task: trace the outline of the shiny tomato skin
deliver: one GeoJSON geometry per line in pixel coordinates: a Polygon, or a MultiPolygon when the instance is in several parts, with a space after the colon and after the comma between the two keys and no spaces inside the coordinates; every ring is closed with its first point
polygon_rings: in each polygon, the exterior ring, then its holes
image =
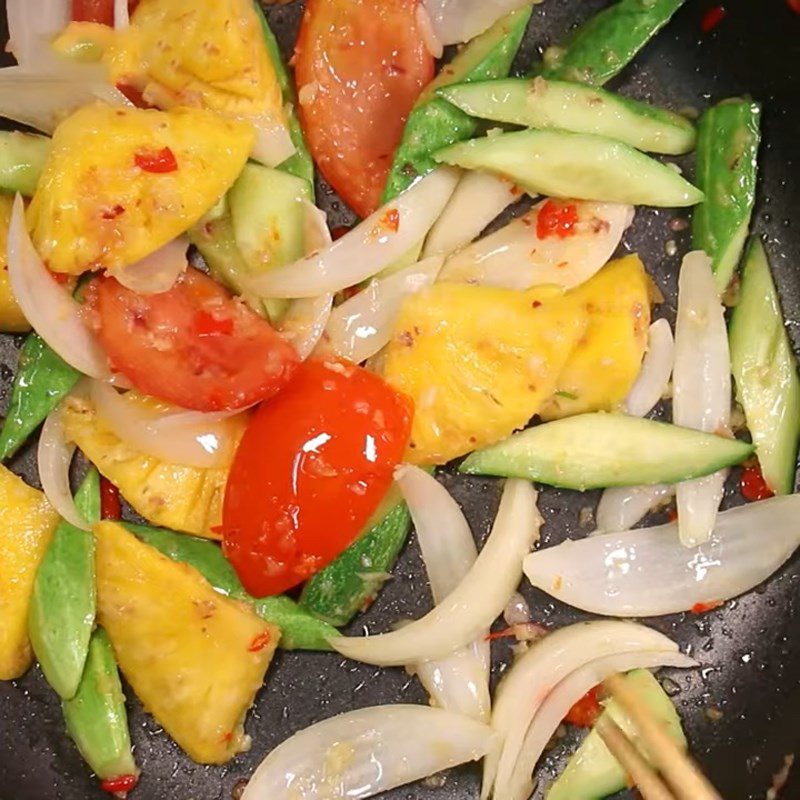
{"type": "Polygon", "coordinates": [[[209,277],[190,267],[170,290],[159,294],[140,295],[122,286],[112,277],[105,275],[93,279],[87,286],[86,305],[100,341],[113,370],[122,374],[141,392],[183,407],[202,411],[235,410],[271,398],[288,383],[299,361],[297,354],[265,321],[209,277]]]}
{"type": "Polygon", "coordinates": [[[298,368],[292,382],[273,402],[261,406],[252,417],[235,456],[226,487],[223,511],[223,551],[234,567],[248,592],[258,597],[277,594],[299,584],[324,567],[350,545],[373,514],[391,484],[394,467],[401,461],[408,443],[412,413],[411,401],[393,390],[380,377],[344,360],[311,358],[298,368]]]}
{"type": "Polygon", "coordinates": [[[407,118],[422,89],[434,76],[434,60],[426,48],[417,18],[419,0],[308,0],[302,21],[294,60],[301,123],[313,157],[324,177],[359,216],[364,217],[377,208],[407,118]]]}
{"type": "Polygon", "coordinates": [[[72,0],[71,5],[71,20],[77,22],[91,22],[103,24],[113,27],[114,23],[114,0],[72,0]]]}

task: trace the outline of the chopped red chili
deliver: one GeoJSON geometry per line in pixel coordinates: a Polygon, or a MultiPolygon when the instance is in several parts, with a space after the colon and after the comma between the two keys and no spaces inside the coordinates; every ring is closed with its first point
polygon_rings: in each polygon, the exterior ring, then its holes
{"type": "Polygon", "coordinates": [[[264,649],[271,641],[271,636],[269,631],[265,631],[253,639],[248,648],[248,652],[258,652],[264,649]]]}
{"type": "Polygon", "coordinates": [[[704,15],[701,21],[701,29],[704,34],[709,34],[724,20],[727,15],[726,9],[720,4],[709,9],[704,15]]]}
{"type": "Polygon", "coordinates": [[[723,601],[709,601],[711,602],[698,603],[694,604],[691,609],[691,613],[696,614],[702,614],[723,606],[723,601]]]}
{"type": "Polygon", "coordinates": [[[101,782],[101,788],[110,793],[119,794],[128,792],[133,790],[138,783],[138,776],[130,774],[106,779],[101,782]]]}
{"type": "Polygon", "coordinates": [[[399,211],[395,208],[391,208],[385,212],[380,221],[380,225],[385,229],[392,232],[396,232],[399,230],[400,218],[399,211]]]}
{"type": "Polygon", "coordinates": [[[667,518],[669,522],[673,522],[677,521],[678,517],[678,513],[676,508],[672,508],[668,511],[667,518]]]}
{"type": "Polygon", "coordinates": [[[165,147],[160,150],[155,151],[149,150],[143,150],[136,153],[134,159],[137,166],[143,170],[150,173],[161,174],[168,173],[178,170],[178,165],[175,155],[169,147],[165,147]]]}
{"type": "Polygon", "coordinates": [[[513,626],[494,632],[488,633],[485,637],[485,641],[491,641],[503,638],[507,638],[512,637],[516,635],[513,626]]]}
{"type": "Polygon", "coordinates": [[[537,235],[539,239],[545,239],[549,237],[556,236],[563,239],[572,236],[577,232],[575,227],[578,221],[578,213],[576,205],[571,203],[562,203],[552,200],[547,200],[537,214],[537,235]]]}
{"type": "Polygon", "coordinates": [[[105,477],[100,477],[100,484],[101,506],[101,518],[105,520],[120,520],[122,512],[119,489],[105,477]]]}
{"type": "Polygon", "coordinates": [[[774,496],[774,494],[767,484],[764,478],[759,464],[757,463],[744,468],[740,480],[740,494],[749,502],[754,502],[767,499],[774,496]]]}
{"type": "Polygon", "coordinates": [[[232,335],[234,331],[234,323],[233,319],[229,318],[218,319],[211,314],[205,311],[199,311],[194,318],[194,330],[199,335],[212,335],[216,334],[227,335],[232,335]]]}
{"type": "Polygon", "coordinates": [[[579,727],[591,727],[596,721],[603,709],[598,699],[599,687],[595,687],[590,690],[572,706],[565,718],[565,721],[579,727]]]}
{"type": "Polygon", "coordinates": [[[124,207],[118,204],[111,208],[103,211],[101,215],[103,219],[108,220],[112,220],[124,213],[124,207]]]}

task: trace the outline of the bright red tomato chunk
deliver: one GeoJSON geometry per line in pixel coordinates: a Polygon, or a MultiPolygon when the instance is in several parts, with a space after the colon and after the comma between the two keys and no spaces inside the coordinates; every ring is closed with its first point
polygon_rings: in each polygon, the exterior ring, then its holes
{"type": "Polygon", "coordinates": [[[103,24],[113,27],[114,23],[114,0],[72,0],[71,9],[71,20],[77,22],[91,22],[103,24]]]}
{"type": "Polygon", "coordinates": [[[249,593],[260,597],[288,590],[320,570],[351,544],[377,507],[391,484],[393,470],[402,458],[409,440],[412,411],[410,400],[394,391],[379,377],[347,361],[331,359],[309,359],[298,368],[291,384],[272,403],[261,406],[251,419],[236,454],[227,483],[223,514],[223,549],[249,593]]]}
{"type": "Polygon", "coordinates": [[[265,321],[213,280],[197,270],[189,268],[169,291],[160,294],[142,295],[125,288],[112,277],[102,276],[91,281],[86,295],[87,307],[95,311],[98,336],[113,369],[128,378],[139,391],[186,408],[204,411],[240,409],[270,398],[288,383],[299,361],[296,352],[265,321]]]}
{"type": "Polygon", "coordinates": [[[581,698],[573,705],[565,718],[565,721],[579,727],[592,727],[603,710],[598,698],[599,687],[594,687],[581,698]]]}
{"type": "Polygon", "coordinates": [[[422,89],[433,78],[434,62],[424,43],[417,19],[419,0],[307,0],[295,53],[295,72],[298,89],[300,118],[312,155],[326,179],[356,213],[364,217],[377,208],[406,119],[422,89]]]}
{"type": "Polygon", "coordinates": [[[740,480],[740,491],[743,497],[749,502],[755,502],[771,498],[774,494],[767,484],[762,472],[759,464],[756,463],[743,469],[740,480]]]}

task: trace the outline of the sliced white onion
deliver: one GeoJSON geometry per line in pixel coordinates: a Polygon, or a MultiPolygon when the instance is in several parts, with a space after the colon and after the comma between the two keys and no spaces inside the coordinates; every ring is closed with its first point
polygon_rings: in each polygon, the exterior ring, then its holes
{"type": "Polygon", "coordinates": [[[656,406],[667,388],[674,364],[674,340],[669,322],[665,319],[659,319],[652,323],[649,330],[647,351],[638,377],[625,400],[625,411],[632,416],[643,417],[656,406]]]}
{"type": "Polygon", "coordinates": [[[14,296],[29,323],[48,345],[62,358],[80,372],[102,380],[108,380],[111,376],[106,357],[92,333],[82,320],[79,305],[65,288],[56,281],[45,267],[34,248],[26,227],[23,201],[19,193],[14,200],[8,235],[8,275],[14,296]]]}
{"type": "Polygon", "coordinates": [[[9,67],[0,69],[0,115],[30,126],[51,135],[60,121],[78,108],[99,100],[114,105],[131,105],[124,95],[106,81],[102,65],[94,64],[66,64],[54,66],[50,72],[42,72],[20,67],[9,67]]]}
{"type": "Polygon", "coordinates": [[[466,282],[520,290],[536,285],[549,284],[572,288],[591,278],[612,256],[633,217],[633,207],[621,204],[575,201],[579,219],[575,234],[567,237],[551,236],[540,239],[537,233],[538,214],[547,201],[542,201],[523,216],[460,251],[446,261],[439,277],[439,281],[466,282]]]}
{"type": "Polygon", "coordinates": [[[125,287],[139,294],[158,294],[170,290],[188,265],[187,256],[188,242],[180,236],[134,264],[107,271],[125,287]]]}
{"type": "Polygon", "coordinates": [[[326,350],[357,363],[362,362],[376,353],[390,341],[395,319],[406,297],[432,284],[435,280],[443,263],[443,256],[433,256],[383,278],[373,279],[365,288],[335,308],[331,313],[323,336],[326,350]]]}
{"type": "MultiPolygon", "coordinates": [[[[280,321],[279,331],[295,348],[300,358],[304,360],[311,354],[322,336],[332,309],[333,293],[325,293],[316,297],[292,300],[280,321]]],[[[305,255],[310,255],[329,246],[332,240],[327,224],[327,214],[307,200],[301,200],[305,211],[304,222],[305,255]]]]}
{"type": "Polygon", "coordinates": [[[711,539],[693,550],[681,546],[676,523],[624,532],[601,534],[577,541],[568,540],[559,545],[533,553],[525,559],[524,569],[531,583],[566,604],[597,614],[622,617],[655,616],[691,610],[694,605],[721,602],[751,590],[779,569],[800,544],[800,526],[796,523],[800,512],[800,495],[790,495],[750,504],[719,513],[711,539]]]}
{"type": "MultiPolygon", "coordinates": [[[[403,465],[395,471],[395,479],[409,508],[427,572],[435,605],[441,603],[462,581],[477,559],[477,549],[469,526],[459,506],[446,490],[434,477],[418,467],[403,465]]],[[[444,658],[422,662],[411,667],[429,694],[434,705],[482,721],[488,721],[490,711],[489,676],[490,645],[484,628],[472,643],[458,649],[444,658]]]]}
{"type": "Polygon", "coordinates": [[[69,469],[76,448],[74,444],[67,443],[59,409],[55,409],[45,420],[40,435],[37,454],[38,473],[42,488],[49,502],[62,518],[74,526],[84,530],[90,530],[91,526],[83,517],[77,509],[70,489],[69,478],[69,469]]]}
{"type": "Polygon", "coordinates": [[[99,416],[116,436],[135,450],[171,463],[202,468],[218,468],[228,463],[235,444],[233,430],[229,422],[230,412],[221,412],[221,414],[194,412],[172,407],[165,411],[146,405],[139,394],[121,395],[107,383],[92,381],[90,395],[99,416]]]}
{"type": "Polygon", "coordinates": [[[376,274],[400,257],[423,238],[440,214],[457,183],[458,171],[440,168],[421,179],[389,203],[380,208],[327,248],[291,264],[276,268],[248,280],[246,288],[260,297],[314,297],[324,293],[335,292],[356,284],[376,274]]]}
{"type": "Polygon", "coordinates": [[[487,29],[502,17],[530,3],[530,0],[424,0],[424,4],[431,19],[431,23],[438,39],[445,45],[461,43],[470,40],[487,29]]]}
{"type": "Polygon", "coordinates": [[[490,536],[465,578],[444,600],[425,616],[396,631],[380,635],[361,637],[340,637],[331,641],[332,646],[347,657],[379,665],[402,665],[440,658],[473,641],[499,616],[519,582],[521,561],[538,538],[541,519],[536,506],[536,491],[529,481],[509,479],[506,483],[490,536]]]}
{"type": "Polygon", "coordinates": [[[261,762],[242,794],[242,800],[276,800],[289,797],[307,800],[359,799],[369,797],[463,763],[480,759],[492,745],[493,735],[489,726],[447,711],[416,705],[385,705],[365,708],[345,713],[315,724],[295,734],[276,748],[261,762]]]}
{"type": "MultiPolygon", "coordinates": [[[[731,366],[724,310],[713,275],[710,258],[701,251],[695,251],[684,257],[679,278],[678,301],[675,334],[675,361],[673,373],[673,421],[678,425],[723,435],[729,431],[731,396],[731,366]]],[[[723,470],[711,475],[679,484],[676,491],[678,516],[681,540],[689,548],[708,540],[722,499],[727,471],[723,470]]]]}
{"type": "Polygon", "coordinates": [[[284,123],[269,114],[249,120],[253,123],[255,134],[255,140],[251,154],[253,159],[269,167],[276,167],[294,154],[295,148],[288,129],[284,123]]]}
{"type": "Polygon", "coordinates": [[[630,670],[663,667],[691,668],[699,666],[694,659],[673,650],[647,650],[638,652],[617,654],[593,660],[573,672],[557,685],[540,706],[527,732],[508,787],[498,791],[498,796],[506,797],[510,800],[527,800],[533,789],[531,775],[547,744],[572,706],[593,688],[612,675],[630,670]]]}
{"type": "Polygon", "coordinates": [[[117,30],[123,30],[129,27],[130,22],[129,15],[128,0],[114,0],[114,28],[117,30]]]}
{"type": "Polygon", "coordinates": [[[523,596],[516,591],[512,596],[503,612],[503,617],[504,621],[508,626],[523,625],[530,623],[530,609],[527,602],[523,596]]]}
{"type": "Polygon", "coordinates": [[[612,487],[604,491],[599,502],[595,517],[598,532],[629,530],[655,508],[672,498],[675,493],[675,487],[670,485],[657,484],[632,487],[612,487]]]}
{"type": "Polygon", "coordinates": [[[607,621],[594,621],[574,624],[554,631],[538,641],[516,661],[503,678],[497,689],[491,723],[500,738],[499,746],[488,755],[484,763],[482,798],[488,797],[494,785],[499,788],[508,786],[527,731],[536,713],[551,691],[566,677],[592,660],[616,654],[657,650],[677,652],[677,645],[661,633],[633,622],[607,621]]]}
{"type": "Polygon", "coordinates": [[[416,17],[417,23],[421,37],[429,53],[436,59],[440,59],[443,54],[444,45],[438,38],[429,15],[424,5],[420,3],[416,9],[416,17]]]}
{"type": "Polygon", "coordinates": [[[56,63],[57,55],[51,47],[51,42],[69,23],[71,15],[71,0],[38,0],[34,2],[27,0],[6,0],[6,11],[9,34],[8,48],[13,54],[20,66],[40,70],[56,63]]]}
{"type": "Polygon", "coordinates": [[[478,170],[464,173],[441,215],[432,228],[426,239],[422,253],[423,257],[435,255],[449,255],[473,241],[504,210],[521,197],[521,192],[509,180],[478,170]]]}

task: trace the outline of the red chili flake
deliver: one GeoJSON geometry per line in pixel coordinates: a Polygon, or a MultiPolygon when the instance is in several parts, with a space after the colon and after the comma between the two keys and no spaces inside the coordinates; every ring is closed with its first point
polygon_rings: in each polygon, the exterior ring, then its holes
{"type": "Polygon", "coordinates": [[[64,273],[60,273],[49,271],[50,276],[58,283],[63,286],[68,284],[72,278],[72,276],[68,274],[64,273]]]}
{"type": "Polygon", "coordinates": [[[399,231],[400,219],[399,211],[395,208],[391,208],[385,212],[381,219],[379,224],[386,230],[393,232],[399,231]]]}
{"type": "Polygon", "coordinates": [[[138,783],[139,777],[136,775],[129,774],[106,779],[101,782],[101,788],[105,791],[115,794],[123,794],[132,791],[138,783]]]}
{"type": "Polygon", "coordinates": [[[795,13],[800,15],[800,0],[787,0],[788,5],[791,10],[795,13]]]}
{"type": "Polygon", "coordinates": [[[537,300],[534,300],[531,305],[532,305],[532,308],[537,308],[541,306],[542,304],[542,302],[537,300]]]}
{"type": "Polygon", "coordinates": [[[229,731],[229,732],[224,733],[220,738],[220,742],[225,744],[229,743],[232,739],[233,737],[233,733],[229,731]]]}
{"type": "Polygon", "coordinates": [[[500,639],[505,638],[514,637],[516,634],[513,626],[496,632],[492,632],[486,635],[485,638],[486,641],[491,641],[500,639]]]}
{"type": "Polygon", "coordinates": [[[144,150],[137,152],[134,157],[136,165],[143,170],[150,173],[161,174],[173,172],[179,169],[175,155],[169,147],[165,147],[158,151],[144,150]]]}
{"type": "Polygon", "coordinates": [[[108,220],[112,220],[123,214],[125,210],[123,206],[118,204],[109,209],[104,210],[101,215],[103,219],[108,220]]]}
{"type": "Polygon", "coordinates": [[[122,513],[119,489],[105,477],[100,477],[100,484],[101,506],[101,518],[105,520],[120,520],[122,513]]]}
{"type": "Polygon", "coordinates": [[[702,614],[723,606],[723,601],[711,601],[709,602],[703,602],[694,604],[690,610],[694,614],[702,614]]]}
{"type": "Polygon", "coordinates": [[[116,84],[116,87],[135,107],[144,109],[151,108],[156,108],[153,106],[144,99],[143,91],[133,85],[122,82],[116,84]]]}
{"type": "Polygon", "coordinates": [[[349,232],[351,228],[344,226],[340,226],[332,229],[331,232],[331,237],[334,242],[349,232]]]}
{"type": "Polygon", "coordinates": [[[678,517],[678,513],[676,508],[671,508],[668,512],[667,516],[668,522],[673,522],[677,521],[678,517]]]}
{"type": "Polygon", "coordinates": [[[253,639],[248,648],[248,652],[258,652],[264,649],[271,641],[271,633],[267,630],[258,635],[253,639]]]}
{"type": "Polygon", "coordinates": [[[208,312],[201,310],[194,315],[194,332],[200,336],[217,334],[224,335],[232,335],[234,331],[234,321],[229,317],[218,319],[208,312]]]}
{"type": "Polygon", "coordinates": [[[579,727],[591,727],[602,712],[602,707],[598,699],[599,686],[590,690],[573,705],[565,717],[565,721],[579,727]]]}
{"type": "Polygon", "coordinates": [[[361,607],[361,611],[363,612],[367,611],[376,600],[376,594],[371,594],[366,597],[361,607]]]}
{"type": "Polygon", "coordinates": [[[545,239],[552,236],[556,236],[563,239],[572,236],[577,232],[575,227],[578,221],[578,214],[576,205],[571,203],[559,203],[553,200],[547,200],[537,214],[537,235],[539,239],[545,239]]]}
{"type": "Polygon", "coordinates": [[[759,463],[744,468],[740,480],[740,494],[749,502],[755,502],[771,498],[774,494],[767,484],[764,478],[759,463]]]}
{"type": "Polygon", "coordinates": [[[709,34],[724,20],[727,15],[726,9],[720,4],[709,9],[704,15],[701,21],[701,29],[704,34],[709,34]]]}

